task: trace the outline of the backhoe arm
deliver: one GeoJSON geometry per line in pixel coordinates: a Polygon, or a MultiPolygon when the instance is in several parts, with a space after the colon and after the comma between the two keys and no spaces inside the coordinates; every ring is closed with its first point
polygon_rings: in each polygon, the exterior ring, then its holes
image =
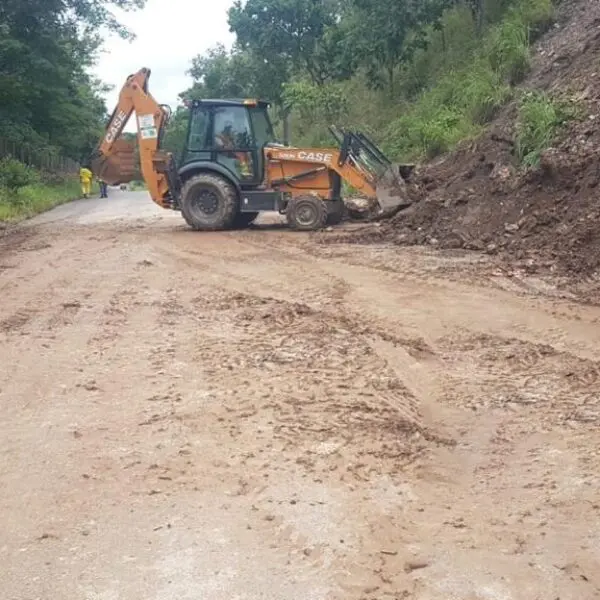
{"type": "Polygon", "coordinates": [[[129,77],[120,92],[118,104],[112,114],[92,162],[92,170],[96,176],[112,185],[132,181],[138,176],[135,158],[135,146],[120,137],[133,112],[136,112],[138,148],[141,172],[153,201],[162,207],[170,207],[173,203],[168,177],[168,167],[171,161],[171,155],[159,151],[160,136],[169,116],[166,107],[160,106],[148,91],[149,69],[144,68],[129,77]]]}

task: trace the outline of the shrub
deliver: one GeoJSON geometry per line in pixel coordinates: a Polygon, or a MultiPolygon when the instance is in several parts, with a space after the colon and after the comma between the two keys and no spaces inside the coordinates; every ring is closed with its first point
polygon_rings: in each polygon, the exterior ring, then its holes
{"type": "Polygon", "coordinates": [[[477,125],[482,125],[491,121],[500,109],[510,98],[512,94],[510,86],[504,83],[498,75],[481,64],[468,71],[459,83],[461,92],[460,102],[468,117],[477,125]]]}
{"type": "Polygon", "coordinates": [[[5,157],[0,162],[0,185],[6,188],[13,193],[24,187],[36,183],[39,179],[38,173],[32,168],[11,157],[5,157]]]}
{"type": "Polygon", "coordinates": [[[528,27],[530,40],[536,40],[542,34],[550,28],[554,20],[555,12],[554,0],[520,0],[516,10],[523,23],[528,27]]]}
{"type": "Polygon", "coordinates": [[[516,126],[516,149],[519,160],[526,166],[538,166],[542,152],[551,146],[560,128],[568,121],[576,117],[576,110],[567,103],[556,100],[541,92],[528,92],[521,98],[518,109],[518,116],[516,126]]]}
{"type": "Polygon", "coordinates": [[[68,177],[61,173],[56,172],[40,171],[40,181],[42,184],[54,186],[64,184],[68,177]]]}
{"type": "Polygon", "coordinates": [[[295,108],[303,119],[314,122],[333,122],[342,118],[347,113],[349,100],[342,84],[336,83],[320,86],[304,81],[299,81],[285,84],[283,93],[284,103],[290,108],[295,108]]]}
{"type": "Polygon", "coordinates": [[[23,187],[17,192],[11,192],[6,188],[0,187],[0,221],[24,218],[42,212],[62,203],[79,197],[80,191],[78,177],[65,178],[62,184],[51,185],[39,183],[23,187]]]}
{"type": "Polygon", "coordinates": [[[424,120],[418,124],[418,130],[422,149],[424,154],[429,158],[433,158],[448,151],[452,148],[461,140],[469,136],[473,131],[472,125],[463,113],[455,108],[441,106],[437,112],[429,119],[424,120]]]}
{"type": "Polygon", "coordinates": [[[404,160],[412,160],[423,156],[433,158],[451,149],[461,140],[476,134],[479,130],[459,108],[442,105],[432,105],[428,110],[424,110],[418,114],[410,113],[392,122],[388,128],[384,140],[384,149],[390,156],[404,160]]]}
{"type": "Polygon", "coordinates": [[[495,28],[488,43],[488,55],[492,69],[511,85],[516,85],[524,79],[530,67],[529,35],[527,26],[516,13],[512,17],[495,28]]]}

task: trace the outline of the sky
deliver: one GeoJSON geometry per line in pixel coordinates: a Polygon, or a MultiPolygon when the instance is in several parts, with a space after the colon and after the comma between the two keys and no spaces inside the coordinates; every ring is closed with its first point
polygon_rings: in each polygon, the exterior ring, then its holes
{"type": "Polygon", "coordinates": [[[146,8],[141,11],[130,12],[114,11],[119,20],[137,35],[133,42],[126,42],[113,35],[106,36],[105,47],[92,73],[115,88],[106,95],[107,107],[110,113],[116,104],[119,91],[128,76],[144,66],[152,70],[149,86],[150,91],[158,102],[168,104],[174,109],[178,102],[178,94],[190,86],[192,80],[185,74],[191,65],[191,58],[220,42],[229,47],[234,40],[227,24],[227,11],[233,0],[147,0],[146,8]]]}

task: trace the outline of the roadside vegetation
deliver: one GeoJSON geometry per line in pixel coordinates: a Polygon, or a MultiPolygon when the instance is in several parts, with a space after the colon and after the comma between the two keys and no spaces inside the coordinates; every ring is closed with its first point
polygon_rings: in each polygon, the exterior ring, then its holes
{"type": "Polygon", "coordinates": [[[142,191],[147,190],[147,188],[146,183],[142,180],[134,180],[128,184],[128,189],[131,191],[142,191]]]}
{"type": "MultiPolygon", "coordinates": [[[[291,142],[296,145],[319,146],[332,144],[327,127],[332,124],[359,129],[374,138],[393,159],[408,160],[432,158],[453,148],[459,141],[477,136],[507,102],[517,98],[517,87],[529,72],[532,43],[553,24],[554,10],[553,0],[432,0],[416,3],[409,0],[326,0],[308,3],[303,0],[237,0],[229,12],[229,24],[237,39],[232,51],[219,46],[193,59],[190,72],[195,84],[181,94],[183,98],[258,96],[272,100],[279,134],[283,137],[283,121],[288,120],[291,142]]],[[[182,109],[176,113],[166,141],[170,149],[178,152],[184,140],[186,111],[182,109]]]]}
{"type": "Polygon", "coordinates": [[[128,10],[144,7],[145,0],[4,0],[0,4],[0,157],[5,157],[0,164],[0,220],[19,218],[45,210],[61,202],[78,197],[80,193],[76,176],[78,162],[86,161],[100,136],[108,115],[102,96],[105,86],[88,74],[104,41],[102,32],[111,31],[130,39],[133,34],[120,25],[111,10],[116,7],[128,10]]]}
{"type": "Polygon", "coordinates": [[[0,221],[15,220],[32,216],[49,209],[59,204],[79,197],[81,193],[77,177],[46,173],[27,166],[15,159],[5,158],[0,161],[0,221]]]}
{"type": "Polygon", "coordinates": [[[58,205],[80,197],[79,182],[71,176],[59,182],[31,184],[20,189],[16,192],[10,192],[5,189],[0,188],[0,221],[17,220],[33,216],[50,209],[58,205]]]}
{"type": "Polygon", "coordinates": [[[578,117],[578,107],[572,103],[552,97],[542,92],[529,92],[522,95],[519,103],[516,127],[516,149],[519,160],[525,166],[538,166],[542,152],[551,146],[560,131],[566,123],[578,117]]]}

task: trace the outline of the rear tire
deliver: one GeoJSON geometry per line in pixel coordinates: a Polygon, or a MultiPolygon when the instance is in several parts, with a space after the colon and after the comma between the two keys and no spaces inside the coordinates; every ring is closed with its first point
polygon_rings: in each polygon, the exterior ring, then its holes
{"type": "Polygon", "coordinates": [[[314,196],[297,196],[289,201],[286,212],[287,221],[292,228],[301,231],[314,231],[318,229],[323,229],[327,220],[327,209],[323,200],[314,196]]]}
{"type": "Polygon", "coordinates": [[[232,226],[237,215],[239,201],[237,191],[234,186],[222,177],[208,173],[202,173],[189,178],[183,186],[181,194],[181,212],[188,225],[194,229],[206,231],[227,229],[232,226]]]}

